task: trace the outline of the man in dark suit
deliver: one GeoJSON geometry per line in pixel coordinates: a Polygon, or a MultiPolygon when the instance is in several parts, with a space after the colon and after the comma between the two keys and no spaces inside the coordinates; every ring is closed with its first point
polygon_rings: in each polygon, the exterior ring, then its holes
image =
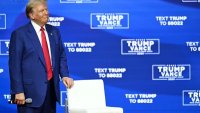
{"type": "Polygon", "coordinates": [[[56,113],[56,101],[60,102],[60,95],[59,82],[61,77],[64,84],[70,89],[73,85],[73,79],[69,78],[69,74],[67,64],[66,56],[61,39],[60,33],[58,29],[50,25],[46,24],[48,20],[49,14],[48,12],[46,0],[30,0],[26,7],[26,15],[31,21],[27,24],[13,31],[11,36],[9,50],[9,66],[11,86],[11,93],[15,98],[14,100],[17,105],[18,113],[56,113]],[[26,98],[32,98],[32,104],[26,104],[25,101],[26,98]]]}

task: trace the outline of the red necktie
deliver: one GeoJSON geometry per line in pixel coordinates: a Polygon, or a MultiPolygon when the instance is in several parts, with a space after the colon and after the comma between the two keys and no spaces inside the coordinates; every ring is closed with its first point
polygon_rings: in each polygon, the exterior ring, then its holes
{"type": "Polygon", "coordinates": [[[49,81],[52,77],[52,73],[51,62],[50,58],[49,51],[47,43],[45,34],[44,29],[42,26],[40,30],[41,32],[42,44],[42,48],[45,60],[46,64],[47,77],[49,81]]]}

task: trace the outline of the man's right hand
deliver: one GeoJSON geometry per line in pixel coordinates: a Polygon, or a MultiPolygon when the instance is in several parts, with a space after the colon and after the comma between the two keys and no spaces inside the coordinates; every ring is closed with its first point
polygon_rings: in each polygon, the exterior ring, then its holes
{"type": "Polygon", "coordinates": [[[14,102],[19,105],[24,105],[25,103],[25,97],[24,93],[17,93],[19,94],[15,94],[15,101],[14,102]]]}

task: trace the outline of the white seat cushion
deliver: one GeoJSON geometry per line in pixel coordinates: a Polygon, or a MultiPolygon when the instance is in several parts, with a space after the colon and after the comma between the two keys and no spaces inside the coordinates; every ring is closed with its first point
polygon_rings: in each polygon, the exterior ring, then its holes
{"type": "Polygon", "coordinates": [[[104,108],[97,108],[91,109],[93,108],[83,109],[73,109],[69,110],[69,113],[123,113],[123,109],[118,107],[106,107],[104,108]]]}

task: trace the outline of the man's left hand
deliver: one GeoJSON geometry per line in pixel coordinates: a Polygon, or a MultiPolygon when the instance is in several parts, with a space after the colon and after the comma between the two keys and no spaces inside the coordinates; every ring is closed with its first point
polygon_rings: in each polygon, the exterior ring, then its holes
{"type": "Polygon", "coordinates": [[[74,84],[74,82],[72,78],[67,77],[63,77],[62,79],[63,83],[67,88],[71,88],[74,84]]]}

